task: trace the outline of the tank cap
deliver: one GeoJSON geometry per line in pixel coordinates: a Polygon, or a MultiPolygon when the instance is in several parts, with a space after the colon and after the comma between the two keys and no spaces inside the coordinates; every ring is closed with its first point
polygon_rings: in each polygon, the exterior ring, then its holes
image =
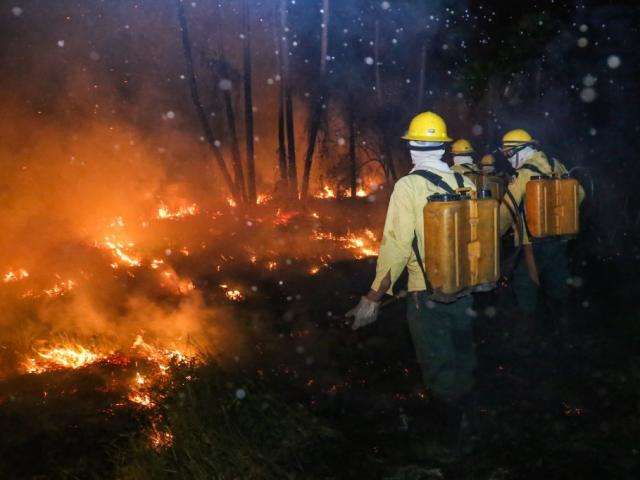
{"type": "Polygon", "coordinates": [[[537,180],[543,180],[544,178],[543,176],[539,175],[534,175],[536,176],[532,176],[531,175],[530,180],[534,181],[537,180]]]}
{"type": "Polygon", "coordinates": [[[481,189],[477,191],[477,198],[480,199],[491,199],[492,197],[492,193],[490,189],[481,189]]]}
{"type": "Polygon", "coordinates": [[[461,196],[457,194],[433,194],[426,199],[430,202],[446,202],[457,201],[461,200],[461,196]]]}

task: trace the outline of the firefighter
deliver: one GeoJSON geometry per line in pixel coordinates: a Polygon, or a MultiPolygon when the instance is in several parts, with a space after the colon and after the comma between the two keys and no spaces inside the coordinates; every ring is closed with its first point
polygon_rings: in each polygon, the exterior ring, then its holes
{"type": "Polygon", "coordinates": [[[480,169],[483,174],[493,174],[496,172],[495,165],[495,157],[491,154],[485,154],[480,161],[480,169]]]}
{"type": "MultiPolygon", "coordinates": [[[[514,239],[516,247],[522,246],[514,268],[511,283],[520,309],[525,315],[527,323],[531,323],[538,304],[538,293],[542,286],[553,314],[558,314],[566,301],[568,294],[569,271],[567,249],[567,238],[552,237],[533,241],[527,232],[526,219],[523,214],[524,198],[527,182],[534,176],[564,175],[568,173],[567,169],[560,161],[548,157],[540,150],[538,142],[525,130],[517,129],[505,134],[502,140],[502,152],[516,172],[508,186],[508,191],[501,205],[500,214],[501,233],[504,234],[512,226],[516,226],[517,218],[521,222],[519,228],[514,228],[514,239]]],[[[580,186],[579,193],[579,203],[584,199],[584,190],[580,186]]]]}
{"type": "Polygon", "coordinates": [[[451,153],[453,156],[453,162],[452,171],[465,175],[478,173],[479,169],[474,161],[475,152],[470,142],[465,139],[459,139],[452,144],[451,153]]]}
{"type": "Polygon", "coordinates": [[[402,138],[407,141],[413,165],[412,171],[396,183],[389,203],[374,280],[369,291],[347,315],[355,317],[351,328],[358,329],[377,320],[381,298],[387,293],[392,294],[393,285],[406,267],[408,271],[408,290],[407,319],[418,362],[427,388],[446,410],[449,439],[458,438],[464,410],[474,383],[476,360],[472,326],[474,314],[470,294],[449,303],[444,303],[426,293],[428,271],[424,273],[424,230],[423,209],[429,196],[446,191],[421,176],[435,174],[452,189],[463,188],[475,189],[471,181],[462,175],[454,173],[443,159],[449,138],[444,120],[434,112],[425,112],[418,115],[411,121],[408,131],[402,138]]]}

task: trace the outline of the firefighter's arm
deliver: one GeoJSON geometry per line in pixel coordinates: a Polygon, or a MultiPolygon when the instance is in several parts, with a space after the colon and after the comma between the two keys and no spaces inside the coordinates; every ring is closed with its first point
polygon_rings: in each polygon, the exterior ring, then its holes
{"type": "Polygon", "coordinates": [[[586,196],[585,191],[581,184],[579,184],[578,193],[578,205],[581,205],[584,200],[586,196]]]}
{"type": "Polygon", "coordinates": [[[409,182],[400,180],[395,186],[391,196],[386,218],[376,269],[376,276],[371,286],[371,291],[368,296],[372,300],[377,301],[386,293],[392,294],[392,287],[404,269],[410,257],[412,243],[415,233],[415,218],[411,187],[409,182]]]}
{"type": "Polygon", "coordinates": [[[508,193],[505,194],[500,205],[500,234],[504,235],[514,223],[514,215],[519,216],[518,206],[521,201],[525,191],[526,182],[522,175],[516,178],[508,185],[508,191],[511,195],[508,193]],[[515,206],[513,202],[515,199],[515,206]]]}

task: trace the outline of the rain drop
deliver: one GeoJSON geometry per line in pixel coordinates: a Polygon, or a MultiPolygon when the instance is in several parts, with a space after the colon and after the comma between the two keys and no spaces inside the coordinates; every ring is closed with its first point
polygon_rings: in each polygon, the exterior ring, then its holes
{"type": "Polygon", "coordinates": [[[587,88],[582,89],[580,93],[580,97],[582,101],[586,103],[590,103],[594,101],[597,97],[597,93],[595,89],[590,87],[585,87],[587,88]]]}
{"type": "Polygon", "coordinates": [[[617,69],[621,64],[621,60],[619,56],[615,55],[610,55],[607,59],[607,64],[609,68],[613,69],[617,69]]]}

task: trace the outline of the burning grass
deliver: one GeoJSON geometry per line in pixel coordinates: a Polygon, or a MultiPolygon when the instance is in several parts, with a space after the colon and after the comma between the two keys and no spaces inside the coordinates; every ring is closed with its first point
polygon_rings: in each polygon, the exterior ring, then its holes
{"type": "MultiPolygon", "coordinates": [[[[120,435],[129,430],[145,453],[133,462],[146,462],[151,454],[162,457],[162,462],[172,463],[162,452],[169,450],[180,457],[196,446],[196,436],[186,433],[196,406],[184,410],[185,419],[166,415],[167,408],[177,408],[178,398],[172,392],[178,387],[190,393],[189,373],[202,367],[203,352],[213,352],[220,358],[237,358],[243,350],[243,331],[234,321],[234,309],[250,308],[253,303],[264,300],[264,285],[278,285],[291,276],[316,275],[336,261],[375,255],[376,236],[364,225],[371,220],[364,215],[355,222],[346,221],[341,208],[358,209],[365,205],[348,199],[344,204],[317,201],[309,211],[276,204],[268,195],[260,195],[260,204],[250,214],[234,207],[206,208],[189,201],[162,202],[144,218],[118,214],[96,229],[95,238],[71,239],[47,252],[47,262],[15,259],[1,270],[0,296],[7,306],[2,322],[7,326],[1,333],[0,405],[9,403],[20,411],[36,404],[78,411],[76,402],[91,399],[84,409],[88,417],[91,408],[104,429],[116,428],[120,435]],[[129,424],[132,414],[142,426],[142,430],[129,424]]],[[[235,459],[254,456],[246,466],[247,471],[258,468],[255,455],[274,454],[277,440],[266,429],[259,441],[240,446],[241,437],[228,439],[213,421],[205,427],[215,432],[217,449],[231,443],[236,445],[235,459]]],[[[266,414],[272,430],[303,445],[316,442],[295,429],[295,421],[311,422],[293,410],[275,412],[272,405],[266,414]]],[[[259,469],[266,475],[277,476],[287,462],[307,457],[300,448],[291,446],[275,454],[283,457],[259,469]]],[[[260,405],[272,403],[259,396],[243,402],[219,384],[221,398],[210,399],[224,408],[251,405],[251,415],[257,414],[252,399],[262,398],[260,405]]],[[[45,433],[51,441],[60,438],[57,430],[45,433]]],[[[222,461],[220,468],[231,469],[233,464],[222,461]]]]}
{"type": "Polygon", "coordinates": [[[161,423],[152,425],[143,436],[133,435],[129,446],[118,450],[115,459],[117,466],[116,478],[140,479],[189,478],[194,480],[216,478],[244,478],[277,479],[301,476],[305,478],[323,478],[330,473],[330,465],[339,455],[342,440],[337,433],[298,404],[292,404],[266,390],[264,384],[250,375],[226,372],[212,362],[199,367],[177,370],[175,377],[176,388],[166,392],[164,403],[167,414],[161,423]]]}

